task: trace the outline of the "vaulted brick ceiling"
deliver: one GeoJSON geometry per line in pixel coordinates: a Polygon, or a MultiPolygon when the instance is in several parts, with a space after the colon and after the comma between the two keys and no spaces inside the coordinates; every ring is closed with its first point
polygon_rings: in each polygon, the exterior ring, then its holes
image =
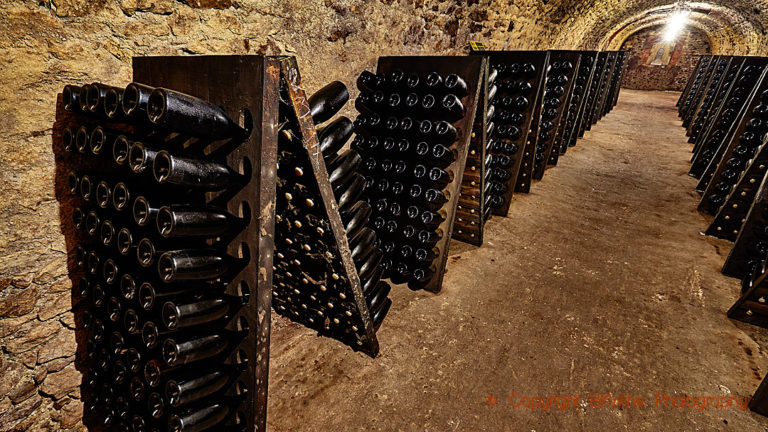
{"type": "MultiPolygon", "coordinates": [[[[493,49],[511,48],[528,49],[553,47],[562,48],[618,49],[626,38],[636,32],[649,27],[663,25],[674,11],[674,0],[560,0],[538,1],[529,0],[503,1],[492,0],[475,6],[487,11],[487,19],[484,23],[485,31],[482,36],[475,34],[471,36],[487,41],[493,49]]],[[[704,32],[710,38],[714,53],[762,55],[768,54],[766,35],[768,28],[768,0],[714,0],[703,2],[689,2],[692,11],[687,24],[704,32]]],[[[478,3],[469,0],[470,5],[478,3]]]]}
{"type": "MultiPolygon", "coordinates": [[[[626,38],[637,31],[653,26],[663,25],[674,11],[674,2],[670,0],[624,0],[611,2],[586,0],[570,1],[564,0],[554,5],[551,13],[557,14],[561,11],[570,9],[570,18],[553,39],[553,44],[557,46],[609,49],[618,49],[626,38]]],[[[705,32],[712,42],[713,52],[718,53],[750,54],[755,55],[768,53],[768,44],[766,44],[766,29],[768,29],[768,0],[715,0],[704,2],[689,2],[692,11],[687,24],[705,32]]]]}

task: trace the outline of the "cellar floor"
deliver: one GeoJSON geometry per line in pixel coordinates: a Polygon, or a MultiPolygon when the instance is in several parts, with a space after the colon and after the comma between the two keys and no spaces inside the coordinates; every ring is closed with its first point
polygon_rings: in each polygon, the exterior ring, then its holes
{"type": "Polygon", "coordinates": [[[768,369],[768,331],[731,321],[724,315],[737,296],[740,282],[719,274],[730,244],[700,235],[708,221],[696,211],[695,180],[687,176],[690,153],[675,107],[678,93],[623,91],[618,106],[579,141],[528,195],[517,195],[507,218],[493,217],[487,225],[485,246],[478,248],[454,242],[442,293],[437,295],[400,288],[392,291],[394,305],[378,334],[382,352],[375,360],[274,315],[269,392],[269,429],[274,431],[401,430],[502,430],[519,431],[604,430],[768,430],[768,419],[742,409],[768,369]],[[735,395],[729,407],[681,407],[675,397],[717,397],[735,395]],[[529,402],[535,397],[567,396],[550,405],[529,402]],[[603,397],[608,392],[618,399],[614,406],[603,397]]]}

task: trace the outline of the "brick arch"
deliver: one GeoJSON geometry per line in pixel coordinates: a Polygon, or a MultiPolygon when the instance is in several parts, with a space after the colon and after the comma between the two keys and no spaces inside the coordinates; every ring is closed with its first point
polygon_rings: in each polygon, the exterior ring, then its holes
{"type": "Polygon", "coordinates": [[[698,55],[712,53],[710,38],[706,31],[696,26],[689,26],[681,32],[673,42],[664,42],[665,25],[660,23],[639,29],[627,37],[618,48],[626,50],[630,52],[627,68],[623,83],[626,88],[646,90],[666,90],[681,91],[697,63],[698,55]]]}

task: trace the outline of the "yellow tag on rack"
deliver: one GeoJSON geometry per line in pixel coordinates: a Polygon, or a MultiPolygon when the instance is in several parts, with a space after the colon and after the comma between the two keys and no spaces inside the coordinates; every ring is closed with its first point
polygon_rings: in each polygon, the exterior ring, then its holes
{"type": "Polygon", "coordinates": [[[471,41],[469,42],[470,46],[471,51],[485,51],[485,48],[483,43],[478,41],[471,41]]]}

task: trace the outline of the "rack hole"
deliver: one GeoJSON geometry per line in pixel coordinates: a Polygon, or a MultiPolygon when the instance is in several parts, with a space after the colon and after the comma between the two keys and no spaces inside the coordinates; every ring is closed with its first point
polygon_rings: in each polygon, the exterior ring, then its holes
{"type": "Polygon", "coordinates": [[[239,206],[238,211],[238,215],[245,223],[249,223],[251,219],[251,210],[250,206],[247,201],[242,201],[239,206]]]}
{"type": "Polygon", "coordinates": [[[238,122],[239,126],[245,130],[247,134],[245,138],[251,135],[253,128],[253,117],[251,111],[247,108],[240,109],[238,122]]]}
{"type": "Polygon", "coordinates": [[[242,259],[246,262],[250,260],[250,249],[247,243],[243,242],[239,245],[239,247],[237,251],[237,257],[242,259]]]}
{"type": "Polygon", "coordinates": [[[237,321],[236,330],[239,332],[244,332],[248,331],[250,327],[248,321],[244,316],[240,316],[237,321]]]}
{"type": "Polygon", "coordinates": [[[239,283],[238,288],[238,295],[242,298],[244,303],[247,303],[249,301],[250,293],[250,289],[246,281],[244,280],[239,283]]]}
{"type": "Polygon", "coordinates": [[[247,395],[248,393],[248,388],[246,384],[242,381],[238,380],[235,387],[235,391],[238,396],[247,395]]]}
{"type": "Polygon", "coordinates": [[[238,167],[238,173],[246,177],[250,177],[252,170],[252,163],[249,157],[243,157],[240,162],[239,166],[238,167]]]}

